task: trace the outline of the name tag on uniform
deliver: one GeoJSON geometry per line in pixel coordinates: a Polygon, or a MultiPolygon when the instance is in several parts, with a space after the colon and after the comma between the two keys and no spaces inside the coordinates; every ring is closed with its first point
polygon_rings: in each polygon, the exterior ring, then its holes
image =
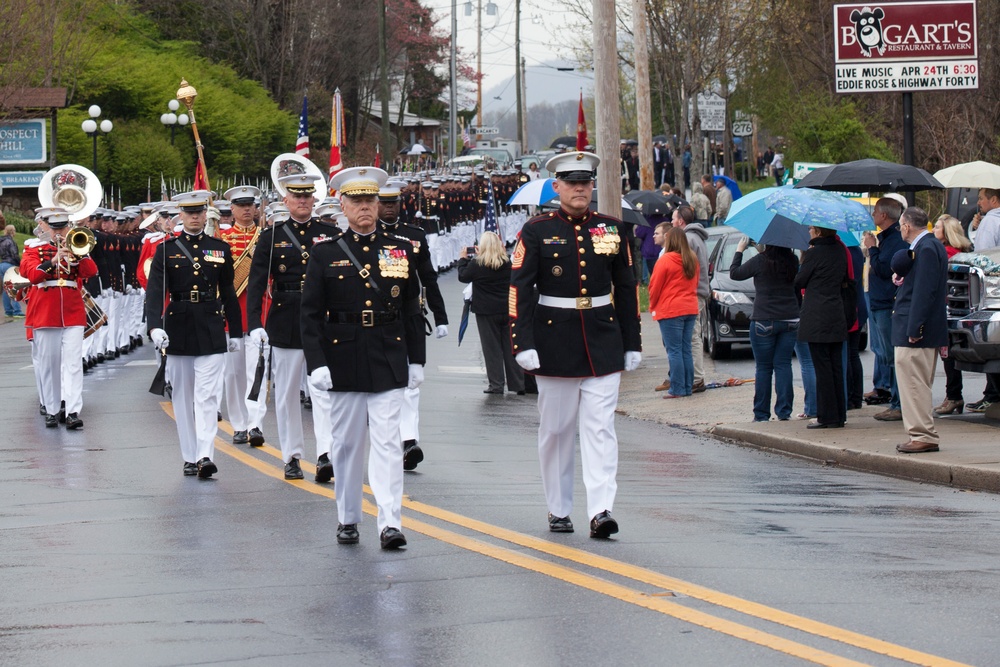
{"type": "Polygon", "coordinates": [[[168,256],[168,259],[180,259],[184,258],[184,254],[173,254],[168,256]]]}
{"type": "Polygon", "coordinates": [[[214,263],[224,263],[225,259],[223,251],[215,250],[204,250],[204,259],[209,262],[214,263]]]}
{"type": "Polygon", "coordinates": [[[279,241],[281,242],[276,242],[274,245],[275,248],[288,248],[293,247],[292,243],[288,241],[279,241]]]}
{"type": "Polygon", "coordinates": [[[337,260],[330,263],[329,266],[334,268],[337,267],[347,267],[352,265],[351,260],[337,260]]]}
{"type": "Polygon", "coordinates": [[[568,242],[566,239],[559,237],[554,237],[547,239],[543,239],[543,245],[564,245],[568,242]]]}

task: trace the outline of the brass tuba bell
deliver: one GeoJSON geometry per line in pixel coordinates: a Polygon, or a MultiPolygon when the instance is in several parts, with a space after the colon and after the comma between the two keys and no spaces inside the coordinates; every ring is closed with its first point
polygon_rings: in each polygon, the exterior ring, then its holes
{"type": "Polygon", "coordinates": [[[91,229],[84,227],[76,227],[69,231],[66,236],[66,246],[76,257],[82,257],[90,254],[96,245],[96,237],[91,229]]]}
{"type": "Polygon", "coordinates": [[[15,301],[20,302],[24,300],[31,285],[29,280],[21,276],[18,266],[13,266],[6,271],[3,277],[3,288],[9,298],[15,301]]]}
{"type": "Polygon", "coordinates": [[[74,222],[87,218],[97,209],[103,196],[103,189],[99,180],[91,171],[79,165],[67,164],[55,167],[46,173],[39,184],[38,197],[43,207],[56,207],[64,209],[70,214],[70,220],[74,222]]]}

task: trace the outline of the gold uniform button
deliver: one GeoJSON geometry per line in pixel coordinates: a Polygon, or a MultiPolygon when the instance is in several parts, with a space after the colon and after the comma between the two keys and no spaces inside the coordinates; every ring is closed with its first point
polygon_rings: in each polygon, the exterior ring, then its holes
{"type": "Polygon", "coordinates": [[[515,350],[519,348],[517,347],[519,346],[515,345],[513,346],[515,350]]]}
{"type": "Polygon", "coordinates": [[[338,339],[333,339],[333,344],[338,344],[338,339]]]}
{"type": "Polygon", "coordinates": [[[513,333],[511,334],[512,338],[514,338],[517,336],[515,335],[517,334],[513,333]]]}
{"type": "Polygon", "coordinates": [[[553,253],[553,258],[558,258],[559,256],[559,254],[557,253],[553,253]]]}
{"type": "Polygon", "coordinates": [[[581,290],[581,294],[584,295],[588,294],[587,293],[587,289],[586,288],[582,288],[581,290]]]}
{"type": "Polygon", "coordinates": [[[199,245],[198,244],[194,244],[193,247],[194,249],[198,249],[199,247],[199,245]]]}
{"type": "Polygon", "coordinates": [[[305,235],[305,231],[303,230],[299,232],[301,236],[304,236],[305,235]]]}
{"type": "Polygon", "coordinates": [[[371,265],[369,264],[365,264],[364,267],[366,269],[371,269],[371,265]]]}
{"type": "Polygon", "coordinates": [[[365,304],[367,307],[371,307],[372,306],[372,302],[370,300],[366,300],[365,304]]]}
{"type": "Polygon", "coordinates": [[[586,261],[582,260],[580,262],[580,266],[583,267],[587,266],[586,265],[586,261]]]}
{"type": "Polygon", "coordinates": [[[586,252],[585,248],[580,248],[579,251],[580,254],[584,254],[586,252]]]}
{"type": "Polygon", "coordinates": [[[343,280],[344,278],[344,276],[343,275],[339,275],[338,278],[339,280],[343,280]]]}
{"type": "Polygon", "coordinates": [[[577,241],[582,242],[583,240],[583,236],[577,236],[577,241]]]}
{"type": "Polygon", "coordinates": [[[198,274],[199,276],[199,271],[196,270],[192,273],[197,276],[198,274]]]}
{"type": "Polygon", "coordinates": [[[580,225],[576,225],[575,228],[576,231],[580,231],[581,230],[581,226],[580,225]]]}
{"type": "Polygon", "coordinates": [[[548,320],[547,323],[549,325],[551,325],[552,324],[552,320],[548,320]]]}
{"type": "Polygon", "coordinates": [[[366,282],[365,285],[366,288],[370,288],[370,283],[366,282]]]}
{"type": "Polygon", "coordinates": [[[369,251],[369,247],[367,246],[363,246],[363,248],[362,248],[364,252],[368,252],[369,251]]]}
{"type": "Polygon", "coordinates": [[[401,341],[401,337],[396,337],[397,342],[398,341],[401,341]]]}

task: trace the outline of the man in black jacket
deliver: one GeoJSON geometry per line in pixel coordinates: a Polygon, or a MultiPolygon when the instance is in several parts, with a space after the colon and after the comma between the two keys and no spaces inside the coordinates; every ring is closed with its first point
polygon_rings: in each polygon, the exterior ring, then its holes
{"type": "Polygon", "coordinates": [[[902,276],[902,283],[897,293],[892,318],[892,338],[903,421],[910,440],[896,447],[900,453],[939,452],[940,437],[934,425],[932,387],[939,350],[948,346],[946,302],[947,294],[947,254],[943,245],[927,229],[928,216],[922,209],[909,206],[900,217],[900,230],[903,240],[910,244],[908,249],[898,251],[893,260],[893,267],[897,275],[902,276]]]}

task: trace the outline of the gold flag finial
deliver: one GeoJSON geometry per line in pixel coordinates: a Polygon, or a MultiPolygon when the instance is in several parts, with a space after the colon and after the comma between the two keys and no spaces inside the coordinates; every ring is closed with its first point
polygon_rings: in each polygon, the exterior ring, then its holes
{"type": "Polygon", "coordinates": [[[194,99],[197,95],[196,89],[192,86],[183,77],[181,83],[176,95],[177,99],[184,102],[189,108],[193,105],[194,99]]]}

